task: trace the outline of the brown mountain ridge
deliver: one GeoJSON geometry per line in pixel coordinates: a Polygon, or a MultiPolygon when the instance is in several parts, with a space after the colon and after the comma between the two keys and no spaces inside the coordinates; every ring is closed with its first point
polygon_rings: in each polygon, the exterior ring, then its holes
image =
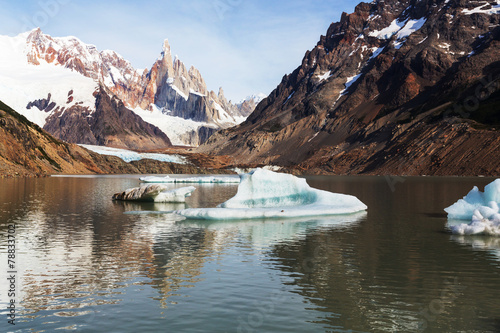
{"type": "Polygon", "coordinates": [[[329,174],[472,175],[500,175],[500,57],[500,4],[490,1],[438,0],[402,1],[386,0],[359,4],[351,15],[344,12],[340,21],[332,24],[313,50],[306,52],[301,65],[292,73],[284,76],[282,81],[266,100],[261,102],[247,120],[239,126],[216,133],[197,151],[232,156],[241,164],[271,164],[294,169],[304,173],[329,174]]]}
{"type": "Polygon", "coordinates": [[[186,173],[190,174],[219,173],[227,173],[227,171],[212,169],[219,167],[212,159],[209,168],[199,167],[195,163],[183,164],[169,163],[145,159],[128,163],[117,157],[97,154],[75,144],[67,143],[55,138],[37,125],[30,122],[24,117],[0,101],[0,177],[28,177],[45,176],[57,174],[138,174],[155,173],[169,174],[186,173]]]}

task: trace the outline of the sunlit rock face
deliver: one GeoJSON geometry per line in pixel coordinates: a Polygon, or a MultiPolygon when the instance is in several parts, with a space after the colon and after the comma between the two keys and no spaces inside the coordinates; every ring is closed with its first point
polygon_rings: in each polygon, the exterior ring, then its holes
{"type": "MultiPolygon", "coordinates": [[[[110,50],[99,51],[94,45],[84,43],[75,37],[52,37],[43,33],[39,28],[30,32],[6,39],[1,48],[12,54],[18,53],[18,58],[31,66],[31,70],[35,71],[43,67],[48,73],[45,77],[54,77],[55,73],[48,69],[66,69],[89,80],[75,83],[75,77],[58,80],[58,86],[54,88],[58,93],[47,88],[39,93],[28,93],[18,105],[13,105],[17,109],[26,109],[26,113],[33,122],[37,118],[44,118],[37,122],[41,127],[45,127],[45,119],[51,116],[59,117],[71,107],[76,106],[72,111],[81,114],[83,118],[91,116],[96,109],[94,94],[99,88],[111,97],[120,100],[124,107],[136,113],[146,122],[159,128],[176,145],[196,146],[207,140],[215,131],[240,124],[252,111],[256,106],[247,100],[237,104],[227,100],[221,87],[217,93],[209,90],[199,70],[192,66],[188,69],[180,59],[172,56],[169,43],[165,39],[161,53],[150,69],[135,69],[131,63],[115,52],[110,50]],[[48,105],[43,105],[40,101],[45,101],[48,105]]],[[[67,123],[63,121],[47,126],[47,130],[62,139],[67,140],[62,134],[69,131],[67,123]]],[[[48,87],[53,86],[49,79],[40,83],[48,87]]],[[[144,148],[155,149],[160,147],[154,144],[144,148]]],[[[130,128],[126,128],[133,135],[140,136],[130,128]]],[[[88,140],[76,143],[96,144],[88,140]]],[[[86,139],[89,133],[78,136],[86,139]]],[[[10,59],[1,59],[7,63],[10,59]]],[[[106,120],[96,119],[102,122],[106,120]]]]}
{"type": "Polygon", "coordinates": [[[386,0],[359,4],[351,14],[343,13],[339,22],[333,23],[312,50],[307,51],[301,63],[293,72],[283,77],[282,81],[240,126],[219,132],[210,138],[198,151],[234,156],[240,163],[278,165],[312,173],[344,174],[461,175],[500,175],[500,161],[492,157],[500,151],[499,121],[497,112],[500,101],[498,78],[500,74],[498,63],[500,52],[499,33],[500,5],[498,1],[457,1],[436,0],[406,1],[386,0]]]}

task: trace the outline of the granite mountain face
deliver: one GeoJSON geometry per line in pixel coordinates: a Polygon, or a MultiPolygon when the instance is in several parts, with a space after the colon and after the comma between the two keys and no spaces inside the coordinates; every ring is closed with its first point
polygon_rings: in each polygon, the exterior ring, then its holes
{"type": "Polygon", "coordinates": [[[204,80],[199,71],[193,67],[188,70],[178,58],[172,59],[169,43],[165,40],[161,54],[150,70],[137,70],[126,60],[114,51],[98,51],[95,46],[83,43],[75,37],[54,38],[37,29],[15,37],[1,36],[0,40],[4,53],[0,70],[0,77],[5,78],[0,88],[4,100],[25,116],[61,139],[76,143],[109,145],[137,149],[151,149],[167,147],[172,143],[178,145],[199,145],[218,129],[230,127],[242,122],[251,111],[227,101],[221,88],[217,94],[208,90],[204,80]],[[116,101],[114,106],[108,103],[106,111],[101,107],[104,100],[116,101]],[[21,69],[14,73],[10,72],[12,67],[21,69]],[[26,75],[19,78],[19,71],[26,75]],[[36,88],[28,90],[30,84],[36,88]]]}
{"type": "Polygon", "coordinates": [[[257,164],[272,164],[299,169],[308,173],[367,174],[500,174],[500,138],[498,130],[500,123],[500,1],[430,0],[380,0],[369,3],[360,3],[352,14],[343,13],[340,22],[332,24],[313,50],[307,51],[300,66],[293,73],[284,76],[282,82],[276,88],[241,125],[215,134],[198,151],[232,155],[238,163],[257,164]]]}

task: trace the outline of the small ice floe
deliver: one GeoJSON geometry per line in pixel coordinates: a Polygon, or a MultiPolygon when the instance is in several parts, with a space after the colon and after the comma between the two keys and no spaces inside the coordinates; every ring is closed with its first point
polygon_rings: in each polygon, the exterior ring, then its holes
{"type": "Polygon", "coordinates": [[[183,203],[187,199],[196,188],[191,186],[169,190],[166,186],[157,184],[151,184],[146,186],[128,189],[126,191],[114,194],[112,200],[131,201],[155,202],[160,203],[183,203]]]}
{"type": "Polygon", "coordinates": [[[464,198],[459,200],[451,206],[444,209],[448,214],[449,221],[447,225],[453,234],[466,235],[478,235],[476,234],[487,235],[500,236],[500,212],[499,208],[500,198],[500,178],[485,187],[484,194],[475,186],[464,198]],[[460,223],[464,220],[469,220],[471,223],[460,223]]]}
{"type": "Polygon", "coordinates": [[[145,177],[141,177],[139,181],[146,183],[206,183],[214,183],[218,184],[231,183],[240,183],[240,177],[230,176],[222,176],[218,177],[212,176],[194,177],[182,178],[173,178],[168,176],[164,177],[149,176],[145,177]]]}
{"type": "Polygon", "coordinates": [[[198,208],[178,210],[176,213],[189,219],[216,220],[251,219],[284,218],[320,216],[346,214],[350,214],[366,210],[367,206],[354,196],[334,193],[312,188],[307,184],[305,179],[300,178],[287,174],[278,173],[259,168],[247,174],[240,175],[241,179],[236,196],[214,208],[198,208]]]}

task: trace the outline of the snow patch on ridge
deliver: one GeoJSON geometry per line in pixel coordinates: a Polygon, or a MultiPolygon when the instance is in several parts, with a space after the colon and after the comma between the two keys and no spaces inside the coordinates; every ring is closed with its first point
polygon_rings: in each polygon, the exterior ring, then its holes
{"type": "Polygon", "coordinates": [[[393,20],[389,26],[381,30],[377,30],[373,31],[368,34],[369,36],[384,40],[390,39],[394,35],[396,34],[397,40],[402,39],[407,37],[414,32],[418,30],[426,23],[427,19],[423,17],[417,20],[412,20],[400,21],[397,19],[393,20]]]}
{"type": "Polygon", "coordinates": [[[348,77],[346,82],[345,85],[345,89],[343,89],[340,93],[339,97],[347,94],[347,90],[360,78],[361,78],[363,74],[361,73],[354,76],[348,77]]]}
{"type": "Polygon", "coordinates": [[[489,5],[490,4],[486,4],[469,10],[470,9],[465,9],[461,12],[466,15],[470,15],[478,13],[481,14],[486,14],[491,15],[500,13],[500,1],[497,0],[495,5],[490,8],[491,9],[486,9],[489,5]]]}
{"type": "Polygon", "coordinates": [[[331,71],[328,71],[322,75],[318,75],[317,77],[319,80],[319,82],[321,82],[328,79],[330,76],[331,78],[331,71]]]}
{"type": "Polygon", "coordinates": [[[370,32],[368,35],[372,37],[375,37],[379,39],[388,39],[390,38],[402,28],[405,24],[405,22],[400,22],[396,19],[394,20],[393,20],[389,26],[379,31],[377,30],[370,32]]]}
{"type": "Polygon", "coordinates": [[[407,37],[416,31],[417,31],[422,28],[422,26],[426,23],[427,19],[423,17],[417,20],[408,20],[407,22],[402,29],[398,31],[396,35],[397,39],[402,39],[407,37]]]}

